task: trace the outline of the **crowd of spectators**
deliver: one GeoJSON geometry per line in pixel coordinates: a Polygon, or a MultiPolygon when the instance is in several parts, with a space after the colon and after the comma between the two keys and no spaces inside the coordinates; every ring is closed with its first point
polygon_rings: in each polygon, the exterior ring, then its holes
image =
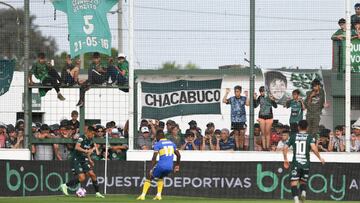
{"type": "MultiPolygon", "coordinates": [[[[212,122],[207,124],[205,129],[203,130],[198,127],[196,121],[192,120],[188,123],[189,125],[188,129],[181,131],[178,124],[174,120],[169,120],[165,123],[161,121],[153,120],[142,120],[140,124],[139,131],[135,144],[135,148],[141,150],[151,150],[155,143],[156,142],[155,135],[156,130],[161,129],[165,131],[166,139],[170,140],[175,143],[178,149],[183,150],[202,150],[225,151],[249,151],[250,136],[247,133],[247,126],[245,123],[241,133],[237,133],[236,130],[230,130],[227,128],[219,128],[218,130],[212,122]]],[[[270,148],[264,148],[263,141],[263,135],[261,131],[259,122],[254,124],[254,137],[253,139],[255,151],[281,151],[290,137],[294,132],[289,125],[284,125],[276,121],[272,124],[269,141],[270,148]]],[[[334,130],[327,129],[321,125],[319,126],[320,132],[317,138],[317,144],[320,152],[345,152],[345,126],[336,126],[334,130]]],[[[360,123],[352,125],[351,146],[351,152],[360,152],[360,123]]]]}
{"type": "MultiPolygon", "coordinates": [[[[65,119],[60,121],[60,123],[51,125],[38,123],[33,123],[32,128],[33,138],[42,139],[47,139],[70,138],[75,141],[79,136],[79,130],[80,124],[78,120],[78,111],[72,111],[70,120],[65,119]]],[[[64,144],[46,144],[42,143],[40,144],[33,144],[31,147],[32,158],[35,160],[67,160],[71,158],[74,147],[74,143],[64,144]]],[[[19,119],[14,127],[12,124],[6,125],[0,122],[0,148],[13,148],[11,149],[27,148],[24,144],[24,121],[19,119]]],[[[126,152],[128,148],[128,144],[111,144],[108,148],[108,153],[106,155],[105,144],[96,144],[96,148],[92,156],[92,160],[102,160],[106,159],[111,160],[126,160],[126,152]]],[[[114,121],[110,121],[104,126],[100,124],[91,125],[95,128],[95,138],[105,138],[107,133],[110,140],[114,138],[128,138],[128,123],[123,126],[117,126],[114,121]]],[[[88,126],[85,124],[85,133],[88,126]]]]}
{"type": "MultiPolygon", "coordinates": [[[[28,78],[30,86],[34,84],[33,75],[43,86],[51,86],[56,90],[58,99],[64,102],[65,98],[60,91],[60,87],[67,86],[80,86],[80,99],[77,106],[83,106],[85,102],[85,92],[90,89],[90,85],[115,86],[123,86],[128,84],[128,62],[124,54],[120,53],[116,61],[112,58],[108,58],[106,64],[101,60],[100,53],[94,52],[92,56],[92,61],[88,70],[88,80],[79,80],[80,67],[81,63],[80,58],[75,58],[72,60],[70,56],[67,56],[65,60],[65,64],[61,71],[61,75],[56,71],[54,61],[48,61],[44,53],[39,53],[37,59],[33,64],[28,78]]],[[[44,96],[52,88],[40,88],[39,91],[40,96],[44,96]]],[[[129,91],[125,88],[121,88],[122,91],[129,91]]]]}

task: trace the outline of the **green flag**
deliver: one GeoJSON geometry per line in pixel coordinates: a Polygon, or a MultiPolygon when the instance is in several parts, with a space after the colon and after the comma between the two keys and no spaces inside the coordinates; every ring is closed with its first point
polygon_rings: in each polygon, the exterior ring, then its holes
{"type": "Polygon", "coordinates": [[[92,52],[98,52],[106,54],[111,56],[111,35],[107,19],[107,14],[110,9],[119,1],[117,0],[52,0],[55,9],[59,10],[67,14],[69,31],[70,47],[70,53],[72,58],[83,53],[92,52]]]}
{"type": "Polygon", "coordinates": [[[14,70],[15,66],[15,60],[0,60],[0,96],[4,94],[9,90],[13,77],[14,70]]]}
{"type": "MultiPolygon", "coordinates": [[[[360,39],[352,39],[351,42],[351,54],[350,58],[351,62],[351,72],[355,73],[353,72],[359,73],[360,71],[360,39]]],[[[346,45],[346,41],[344,40],[342,40],[342,52],[341,50],[342,56],[342,68],[341,66],[339,72],[344,72],[345,70],[345,65],[346,65],[345,61],[346,45]]]]}

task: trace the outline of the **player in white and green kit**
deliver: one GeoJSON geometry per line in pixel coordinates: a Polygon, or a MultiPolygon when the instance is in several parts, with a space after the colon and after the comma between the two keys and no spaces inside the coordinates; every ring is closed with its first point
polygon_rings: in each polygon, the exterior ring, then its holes
{"type": "Polygon", "coordinates": [[[289,140],[286,144],[283,150],[284,160],[284,168],[289,168],[289,162],[287,156],[288,150],[291,145],[293,149],[293,159],[291,165],[291,190],[295,203],[299,203],[298,185],[300,182],[300,192],[301,190],[300,201],[303,203],[306,197],[306,189],[307,181],[309,176],[310,162],[310,151],[312,150],[321,162],[323,164],[325,163],[324,159],[321,157],[315,144],[315,138],[311,135],[307,133],[308,125],[307,120],[301,120],[298,124],[298,128],[299,132],[291,136],[289,140]]]}

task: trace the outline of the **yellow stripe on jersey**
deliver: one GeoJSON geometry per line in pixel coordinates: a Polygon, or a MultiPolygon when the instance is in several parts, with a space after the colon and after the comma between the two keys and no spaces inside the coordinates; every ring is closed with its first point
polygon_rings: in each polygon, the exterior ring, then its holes
{"type": "Polygon", "coordinates": [[[159,155],[161,156],[165,155],[166,156],[170,156],[174,154],[174,148],[171,146],[168,146],[164,147],[165,148],[159,150],[159,155]]]}

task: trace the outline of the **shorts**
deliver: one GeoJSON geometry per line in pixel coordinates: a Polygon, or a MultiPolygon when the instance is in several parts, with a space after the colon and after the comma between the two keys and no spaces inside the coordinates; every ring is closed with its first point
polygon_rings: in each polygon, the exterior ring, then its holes
{"type": "Polygon", "coordinates": [[[293,167],[291,171],[290,180],[292,181],[296,181],[300,180],[306,183],[307,183],[309,176],[309,169],[307,168],[303,169],[305,168],[293,167]]]}
{"type": "Polygon", "coordinates": [[[241,130],[245,129],[245,124],[246,126],[245,122],[232,122],[231,125],[231,129],[234,130],[241,130]]]}
{"type": "Polygon", "coordinates": [[[157,179],[161,179],[169,175],[173,170],[171,167],[171,169],[169,168],[163,168],[158,165],[156,165],[150,172],[152,178],[157,179]]]}
{"type": "Polygon", "coordinates": [[[89,162],[90,161],[83,161],[73,160],[72,163],[72,167],[71,169],[74,175],[77,175],[82,173],[86,173],[90,171],[91,170],[93,170],[89,162]]]}
{"type": "Polygon", "coordinates": [[[273,122],[273,118],[258,118],[258,122],[265,122],[267,124],[272,124],[273,122]]]}

